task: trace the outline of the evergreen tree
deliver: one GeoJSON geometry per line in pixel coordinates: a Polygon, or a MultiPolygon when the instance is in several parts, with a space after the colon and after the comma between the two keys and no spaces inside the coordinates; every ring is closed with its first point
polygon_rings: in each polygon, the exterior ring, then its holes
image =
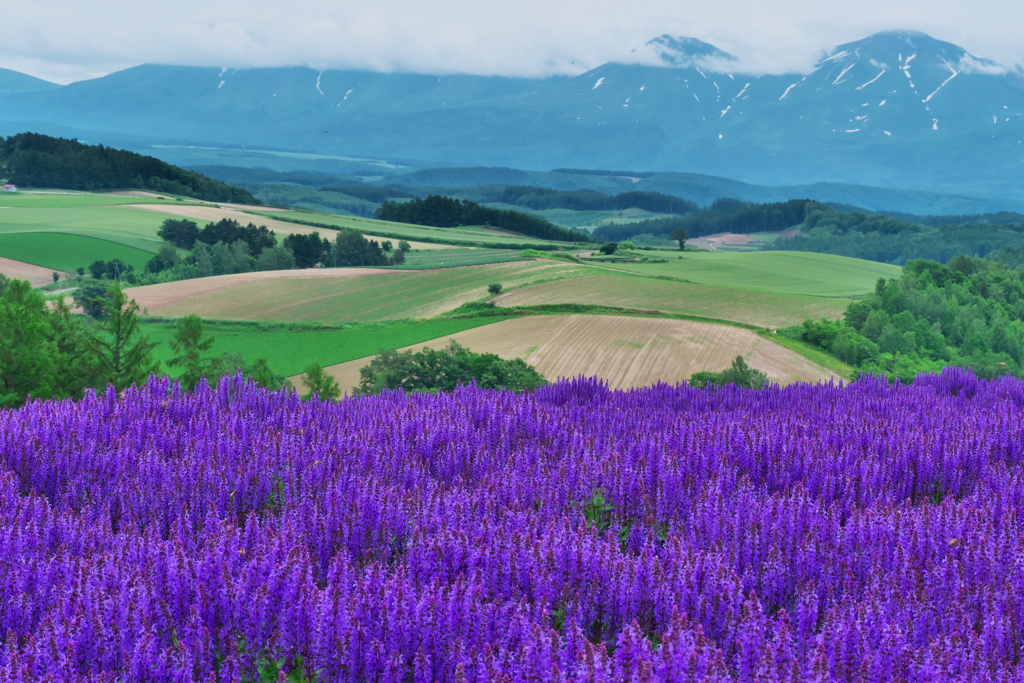
{"type": "Polygon", "coordinates": [[[211,350],[215,340],[213,336],[203,337],[204,329],[204,322],[198,315],[192,314],[178,320],[170,346],[176,356],[168,362],[169,366],[183,369],[179,379],[183,387],[189,390],[193,390],[201,378],[205,376],[211,382],[223,374],[225,369],[223,361],[218,358],[203,357],[202,354],[211,350]]]}
{"type": "Polygon", "coordinates": [[[159,362],[153,359],[152,350],[157,344],[142,335],[138,323],[139,305],[133,300],[129,300],[118,283],[112,283],[108,289],[107,298],[103,303],[105,319],[98,329],[99,333],[90,341],[95,360],[98,378],[105,384],[110,384],[119,390],[145,381],[151,372],[159,372],[159,362]]]}

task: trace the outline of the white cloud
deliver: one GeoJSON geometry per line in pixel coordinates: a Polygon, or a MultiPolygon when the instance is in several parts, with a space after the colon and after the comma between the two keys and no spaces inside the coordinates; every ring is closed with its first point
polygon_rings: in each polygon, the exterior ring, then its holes
{"type": "Polygon", "coordinates": [[[1009,69],[999,64],[986,60],[980,60],[967,53],[960,61],[957,66],[960,71],[968,73],[995,75],[1004,75],[1008,73],[1009,69]]]}
{"type": "Polygon", "coordinates": [[[974,53],[1013,65],[1024,61],[1019,37],[1024,31],[1024,3],[977,0],[968,7],[960,0],[906,0],[895,7],[891,0],[863,0],[857,4],[814,0],[778,0],[772,3],[754,3],[749,0],[634,0],[520,0],[493,4],[476,0],[344,0],[175,0],[91,0],[39,0],[5,4],[0,25],[0,66],[66,82],[145,62],[214,66],[308,65],[317,68],[356,68],[444,73],[456,72],[526,76],[580,72],[611,60],[630,60],[631,51],[660,34],[695,36],[737,56],[743,69],[761,73],[808,70],[816,52],[884,29],[911,28],[960,44],[974,53]]]}

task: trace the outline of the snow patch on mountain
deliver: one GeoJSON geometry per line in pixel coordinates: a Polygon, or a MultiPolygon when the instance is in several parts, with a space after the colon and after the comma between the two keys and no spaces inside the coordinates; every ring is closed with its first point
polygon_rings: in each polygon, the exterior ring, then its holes
{"type": "Polygon", "coordinates": [[[862,90],[869,85],[875,82],[884,75],[888,71],[884,68],[879,74],[869,81],[860,86],[857,87],[856,90],[862,90]]]}

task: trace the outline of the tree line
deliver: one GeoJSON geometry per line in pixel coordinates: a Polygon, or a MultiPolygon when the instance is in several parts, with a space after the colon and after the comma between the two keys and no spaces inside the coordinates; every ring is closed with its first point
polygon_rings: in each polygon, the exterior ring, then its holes
{"type": "Polygon", "coordinates": [[[613,195],[587,189],[569,191],[529,186],[507,186],[498,192],[494,192],[489,201],[526,207],[536,210],[563,209],[578,211],[619,211],[632,208],[658,213],[682,215],[699,211],[700,207],[695,202],[658,192],[631,191],[613,195]]]}
{"type": "MultiPolygon", "coordinates": [[[[516,392],[531,391],[548,384],[547,380],[534,368],[521,359],[506,360],[492,353],[476,353],[452,340],[442,349],[425,348],[417,352],[410,351],[383,350],[360,370],[360,383],[355,389],[356,395],[371,395],[390,390],[400,390],[411,393],[433,393],[454,391],[458,386],[473,383],[482,388],[504,389],[516,392]]],[[[311,395],[334,399],[340,396],[341,388],[336,381],[314,362],[306,370],[303,380],[311,395]]]]}
{"type": "MultiPolygon", "coordinates": [[[[77,290],[74,301],[91,315],[76,315],[62,298],[50,306],[41,292],[22,280],[9,280],[0,274],[0,408],[15,408],[30,399],[79,399],[89,390],[101,390],[109,385],[120,391],[145,381],[151,374],[165,374],[153,352],[158,344],[147,337],[139,326],[139,304],[127,296],[118,282],[107,282],[102,289],[77,290]]],[[[523,391],[532,390],[548,382],[522,359],[506,360],[492,354],[475,353],[453,342],[442,350],[426,349],[420,352],[384,350],[362,369],[358,394],[375,394],[388,389],[415,392],[453,391],[458,385],[476,382],[478,386],[523,391]]],[[[202,380],[211,383],[228,374],[241,373],[270,390],[292,387],[285,377],[274,373],[264,357],[250,363],[236,353],[213,354],[214,337],[205,333],[203,320],[193,314],[177,320],[170,345],[174,356],[166,363],[186,390],[193,390],[202,380]]],[[[315,361],[306,366],[302,379],[308,390],[304,397],[337,398],[341,392],[337,382],[315,361]]]]}
{"type": "Polygon", "coordinates": [[[795,237],[766,244],[763,248],[826,253],[899,265],[903,265],[916,258],[924,258],[946,263],[958,255],[985,257],[1003,248],[1024,249],[1024,224],[953,224],[936,227],[925,226],[885,216],[871,216],[816,210],[811,212],[806,223],[795,237]]]}
{"type": "Polygon", "coordinates": [[[1024,376],[1024,262],[1024,250],[1006,250],[998,254],[1003,260],[956,256],[946,265],[933,260],[916,259],[906,263],[900,278],[879,280],[873,293],[863,300],[850,304],[841,321],[805,321],[803,325],[779,331],[829,352],[861,373],[883,374],[906,381],[923,372],[936,372],[947,365],[971,367],[979,377],[993,377],[1005,374],[1024,376]]]}
{"type": "Polygon", "coordinates": [[[621,241],[640,234],[659,236],[668,236],[680,229],[686,232],[691,238],[727,232],[744,234],[785,230],[801,224],[805,221],[808,211],[815,207],[823,206],[809,200],[792,200],[785,202],[757,204],[730,198],[719,198],[706,208],[684,215],[620,224],[611,224],[598,227],[591,235],[596,239],[606,241],[621,241]]]}
{"type": "Polygon", "coordinates": [[[167,163],[155,158],[99,145],[85,145],[73,139],[57,138],[35,133],[22,133],[6,138],[0,137],[0,177],[14,184],[27,187],[46,187],[88,191],[134,189],[191,197],[207,201],[252,204],[259,203],[249,192],[167,163]]]}
{"type": "Polygon", "coordinates": [[[488,226],[543,239],[574,242],[588,242],[592,239],[583,233],[558,226],[547,220],[516,211],[485,207],[475,202],[437,195],[431,195],[425,198],[416,198],[406,202],[384,201],[374,214],[375,219],[435,227],[488,226]]]}
{"type": "MultiPolygon", "coordinates": [[[[30,397],[37,399],[81,398],[85,391],[112,386],[119,391],[161,372],[161,363],[154,359],[153,351],[156,346],[139,328],[139,304],[128,298],[118,282],[109,282],[93,302],[94,317],[75,315],[63,298],[49,305],[42,293],[23,280],[9,280],[0,274],[0,408],[18,407],[30,397]]],[[[183,385],[190,390],[204,376],[211,381],[230,372],[242,371],[262,385],[274,389],[286,386],[284,378],[273,373],[263,358],[249,365],[241,357],[228,355],[211,359],[201,355],[212,346],[212,339],[203,336],[202,321],[195,316],[189,316],[178,321],[171,347],[176,355],[168,364],[180,369],[183,385]]]]}
{"type": "MultiPolygon", "coordinates": [[[[382,242],[367,239],[357,231],[343,228],[335,231],[334,243],[316,232],[307,235],[299,234],[287,235],[279,245],[275,233],[264,226],[243,225],[232,219],[224,219],[201,228],[195,222],[185,219],[166,219],[157,232],[165,242],[146,264],[143,273],[136,272],[134,267],[117,259],[109,261],[97,260],[87,266],[94,282],[80,280],[79,285],[86,292],[101,286],[96,280],[118,280],[135,286],[238,273],[316,267],[345,267],[402,265],[411,247],[407,241],[401,239],[396,247],[389,239],[382,242]]],[[[83,275],[87,268],[79,268],[79,275],[83,275]]]]}

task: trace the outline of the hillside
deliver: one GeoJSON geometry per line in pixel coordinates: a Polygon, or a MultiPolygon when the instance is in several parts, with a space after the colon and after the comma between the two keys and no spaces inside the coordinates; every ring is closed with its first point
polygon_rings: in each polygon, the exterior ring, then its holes
{"type": "Polygon", "coordinates": [[[0,137],[0,179],[24,188],[60,188],[74,190],[147,190],[195,198],[203,200],[254,204],[258,202],[246,191],[150,157],[98,145],[86,145],[77,141],[51,137],[34,133],[22,133],[5,139],[0,137]]]}

